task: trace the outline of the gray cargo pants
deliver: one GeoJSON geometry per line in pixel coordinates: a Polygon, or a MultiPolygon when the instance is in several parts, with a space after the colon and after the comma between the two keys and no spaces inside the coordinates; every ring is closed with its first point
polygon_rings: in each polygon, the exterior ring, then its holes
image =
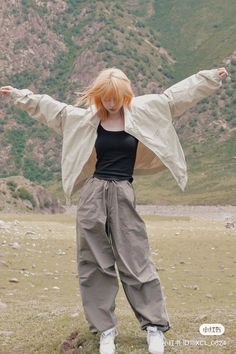
{"type": "Polygon", "coordinates": [[[77,257],[80,288],[85,315],[90,327],[90,331],[94,333],[104,331],[116,326],[115,307],[115,300],[118,290],[118,283],[115,262],[127,298],[143,330],[150,324],[155,325],[164,332],[170,328],[169,322],[159,278],[154,265],[150,259],[150,254],[145,224],[137,212],[135,206],[135,194],[132,184],[126,180],[122,181],[118,180],[109,181],[90,176],[82,187],[78,204],[77,213],[77,257]]]}

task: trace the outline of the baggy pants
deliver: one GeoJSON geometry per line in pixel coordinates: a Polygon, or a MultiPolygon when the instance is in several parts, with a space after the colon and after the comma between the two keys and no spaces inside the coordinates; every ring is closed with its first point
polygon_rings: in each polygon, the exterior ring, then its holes
{"type": "Polygon", "coordinates": [[[81,294],[85,315],[92,333],[101,332],[116,326],[115,307],[115,300],[118,290],[117,274],[115,268],[116,264],[124,291],[129,303],[143,330],[149,325],[156,325],[163,333],[170,328],[169,322],[159,278],[154,265],[150,258],[150,253],[146,229],[144,222],[136,211],[134,190],[132,185],[129,181],[114,180],[110,181],[90,176],[85,182],[81,190],[77,210],[77,254],[79,281],[81,294]]]}

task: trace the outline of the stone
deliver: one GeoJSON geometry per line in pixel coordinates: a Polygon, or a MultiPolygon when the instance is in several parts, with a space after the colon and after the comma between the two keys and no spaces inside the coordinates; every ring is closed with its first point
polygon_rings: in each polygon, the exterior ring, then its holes
{"type": "Polygon", "coordinates": [[[65,255],[66,253],[60,249],[59,249],[56,254],[59,255],[65,255]]]}
{"type": "Polygon", "coordinates": [[[0,261],[0,267],[8,267],[10,266],[6,263],[8,262],[3,261],[0,261]]]}
{"type": "Polygon", "coordinates": [[[0,301],[0,310],[6,309],[7,308],[7,304],[4,303],[0,301]]]}
{"type": "Polygon", "coordinates": [[[232,222],[228,222],[225,224],[225,228],[231,229],[236,228],[236,223],[232,222]]]}
{"type": "Polygon", "coordinates": [[[55,290],[59,291],[61,289],[59,287],[55,286],[54,285],[53,290],[55,290]]]}
{"type": "Polygon", "coordinates": [[[79,312],[78,312],[71,314],[71,317],[74,318],[79,317],[79,312]]]}
{"type": "Polygon", "coordinates": [[[24,236],[35,235],[36,235],[36,232],[32,231],[26,231],[24,235],[24,236]]]}
{"type": "Polygon", "coordinates": [[[10,246],[14,249],[20,249],[21,247],[18,242],[15,242],[10,246]]]}
{"type": "Polygon", "coordinates": [[[203,314],[203,315],[198,316],[196,319],[197,322],[202,322],[207,320],[207,315],[203,314]]]}
{"type": "Polygon", "coordinates": [[[15,283],[19,283],[19,280],[16,278],[12,278],[8,280],[10,281],[8,282],[15,283]]]}
{"type": "Polygon", "coordinates": [[[0,222],[0,229],[9,229],[11,226],[11,224],[3,221],[1,219],[0,222]]]}
{"type": "Polygon", "coordinates": [[[14,332],[13,331],[5,330],[0,330],[0,335],[9,336],[13,334],[14,332]]]}

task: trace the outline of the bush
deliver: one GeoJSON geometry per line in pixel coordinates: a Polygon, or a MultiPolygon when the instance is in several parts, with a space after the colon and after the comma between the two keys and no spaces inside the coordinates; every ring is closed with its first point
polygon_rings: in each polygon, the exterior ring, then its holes
{"type": "Polygon", "coordinates": [[[17,186],[17,184],[13,181],[8,181],[7,184],[8,188],[12,191],[16,191],[15,190],[17,186]]]}
{"type": "Polygon", "coordinates": [[[46,208],[49,208],[51,206],[51,202],[49,200],[45,200],[43,205],[45,209],[46,208]]]}
{"type": "Polygon", "coordinates": [[[231,60],[231,64],[234,65],[236,65],[236,57],[233,57],[231,60]]]}
{"type": "Polygon", "coordinates": [[[37,79],[37,75],[35,71],[25,70],[21,72],[8,77],[8,79],[12,85],[13,86],[19,88],[25,88],[31,84],[37,79]]]}
{"type": "MultiPolygon", "coordinates": [[[[31,160],[26,158],[24,160],[23,169],[23,173],[24,177],[33,181],[48,181],[52,179],[53,177],[53,172],[47,168],[43,166],[42,167],[38,165],[38,164],[35,160],[31,160]]],[[[57,169],[58,171],[58,167],[57,165],[57,169]]]]}
{"type": "Polygon", "coordinates": [[[14,52],[15,52],[19,50],[27,47],[29,43],[29,38],[27,37],[23,37],[25,38],[20,38],[15,41],[14,46],[14,50],[13,48],[14,52]]]}
{"type": "Polygon", "coordinates": [[[20,168],[21,164],[21,160],[24,154],[25,142],[25,131],[21,130],[12,130],[6,132],[6,139],[7,143],[11,144],[11,153],[13,156],[15,161],[16,167],[16,168],[20,168]]]}
{"type": "Polygon", "coordinates": [[[225,91],[226,95],[230,97],[232,97],[232,96],[234,92],[235,91],[231,88],[227,88],[225,91]]]}
{"type": "Polygon", "coordinates": [[[202,113],[206,111],[207,111],[207,107],[203,105],[198,105],[195,110],[197,113],[202,113]]]}
{"type": "Polygon", "coordinates": [[[139,20],[136,22],[137,27],[142,28],[146,27],[145,26],[145,23],[143,21],[139,20]]]}
{"type": "Polygon", "coordinates": [[[35,120],[31,118],[30,117],[27,113],[21,110],[17,109],[16,110],[15,109],[16,113],[16,114],[15,118],[17,122],[17,123],[22,124],[26,126],[30,127],[35,124],[35,120]]]}
{"type": "Polygon", "coordinates": [[[34,208],[36,205],[33,195],[24,187],[20,187],[14,194],[14,196],[23,200],[29,200],[34,208]]]}
{"type": "Polygon", "coordinates": [[[212,116],[216,119],[218,119],[218,112],[216,111],[212,111],[212,116]]]}
{"type": "Polygon", "coordinates": [[[197,118],[195,117],[190,117],[189,122],[190,127],[195,127],[197,124],[197,118]]]}
{"type": "Polygon", "coordinates": [[[42,178],[42,172],[36,161],[28,159],[24,159],[23,169],[23,173],[24,177],[33,181],[40,181],[42,178]]]}

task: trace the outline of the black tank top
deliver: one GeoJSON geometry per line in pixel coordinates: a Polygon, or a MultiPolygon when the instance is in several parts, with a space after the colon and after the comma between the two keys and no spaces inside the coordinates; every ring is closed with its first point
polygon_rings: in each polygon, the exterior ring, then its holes
{"type": "Polygon", "coordinates": [[[92,175],[95,177],[108,180],[129,180],[131,183],[133,180],[132,176],[135,162],[138,143],[138,141],[136,138],[124,131],[109,131],[105,129],[99,123],[97,131],[98,135],[95,143],[95,147],[97,156],[97,160],[94,174],[92,175]]]}

